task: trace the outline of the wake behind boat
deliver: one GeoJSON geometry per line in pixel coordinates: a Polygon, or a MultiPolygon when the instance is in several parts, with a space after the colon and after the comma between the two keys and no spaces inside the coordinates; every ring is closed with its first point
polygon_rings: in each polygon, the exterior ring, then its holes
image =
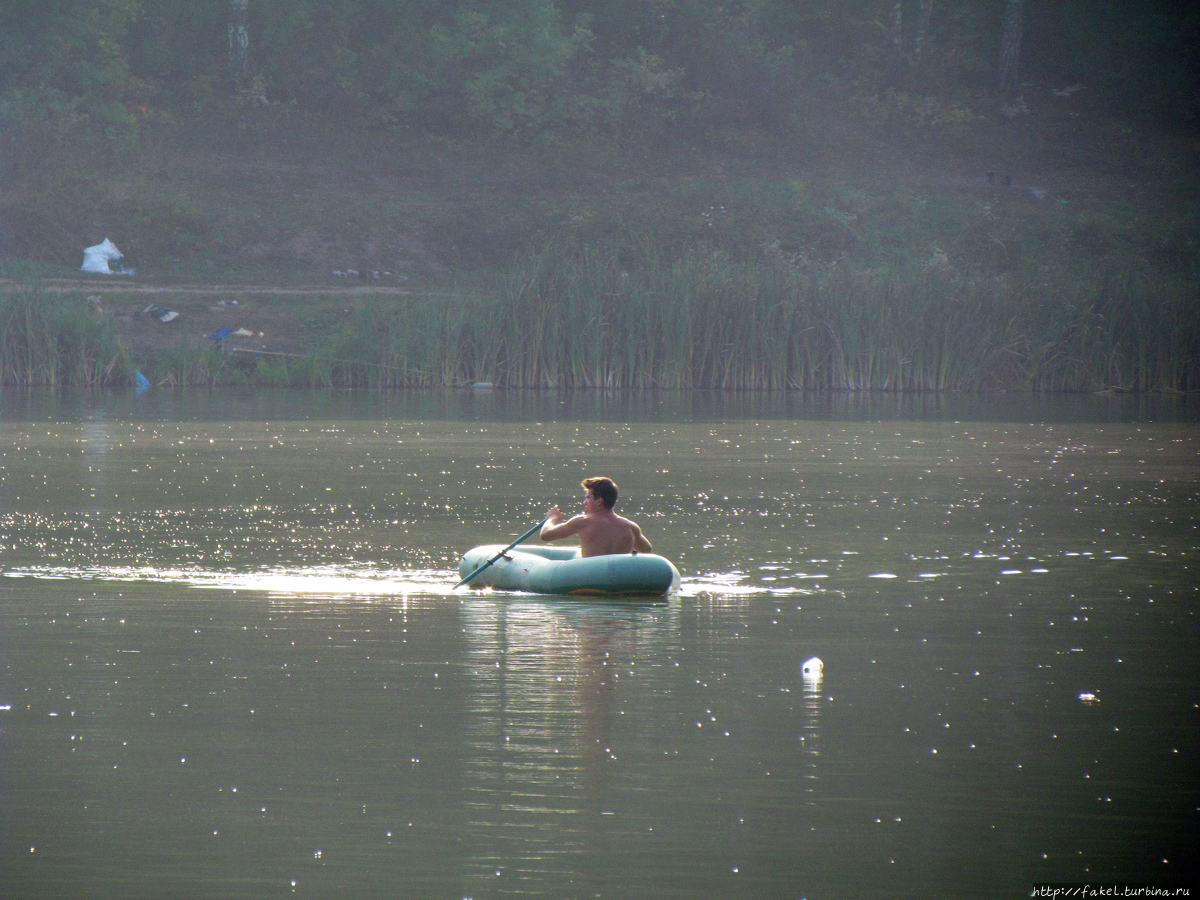
{"type": "Polygon", "coordinates": [[[581,557],[579,548],[550,546],[516,547],[495,544],[476,547],[464,554],[459,567],[460,574],[471,586],[546,594],[661,595],[679,587],[680,573],[669,560],[652,553],[639,553],[581,557]],[[492,564],[472,575],[496,555],[500,554],[492,564]]]}

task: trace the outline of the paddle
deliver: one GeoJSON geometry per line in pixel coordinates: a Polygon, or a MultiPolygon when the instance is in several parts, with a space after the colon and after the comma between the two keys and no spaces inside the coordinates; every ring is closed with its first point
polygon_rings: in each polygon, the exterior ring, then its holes
{"type": "Polygon", "coordinates": [[[524,541],[542,528],[546,521],[544,520],[523,534],[486,562],[478,567],[471,573],[456,584],[452,590],[457,588],[465,584],[489,567],[497,560],[503,556],[514,547],[524,541]]]}

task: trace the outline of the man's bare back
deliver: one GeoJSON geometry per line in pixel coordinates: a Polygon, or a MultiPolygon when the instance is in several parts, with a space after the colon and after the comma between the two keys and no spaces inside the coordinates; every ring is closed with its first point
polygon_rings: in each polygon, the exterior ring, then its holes
{"type": "MultiPolygon", "coordinates": [[[[651,543],[645,538],[637,524],[615,513],[609,505],[589,487],[584,503],[584,513],[562,522],[564,515],[557,505],[550,508],[540,534],[542,541],[552,541],[578,534],[582,557],[652,551],[651,543]]],[[[615,502],[616,485],[612,485],[612,496],[615,502]]],[[[588,479],[588,483],[598,479],[588,479]]],[[[606,492],[601,486],[601,494],[606,492]]]]}

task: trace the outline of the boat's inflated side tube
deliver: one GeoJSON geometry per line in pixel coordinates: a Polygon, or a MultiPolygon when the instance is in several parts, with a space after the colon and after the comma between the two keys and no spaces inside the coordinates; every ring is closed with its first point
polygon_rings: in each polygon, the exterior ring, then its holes
{"type": "MultiPolygon", "coordinates": [[[[678,586],[680,576],[674,565],[663,557],[653,554],[619,554],[582,558],[577,548],[549,546],[516,547],[469,581],[469,586],[549,594],[664,594],[678,586]]],[[[460,576],[464,578],[505,547],[497,544],[477,547],[465,553],[459,567],[460,576]]]]}

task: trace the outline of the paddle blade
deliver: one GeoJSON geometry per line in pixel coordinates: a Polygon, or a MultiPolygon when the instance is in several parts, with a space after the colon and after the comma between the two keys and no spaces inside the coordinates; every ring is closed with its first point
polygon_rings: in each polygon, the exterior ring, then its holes
{"type": "Polygon", "coordinates": [[[494,557],[478,567],[472,572],[456,584],[452,590],[456,589],[462,586],[486,569],[499,557],[494,557]]]}

